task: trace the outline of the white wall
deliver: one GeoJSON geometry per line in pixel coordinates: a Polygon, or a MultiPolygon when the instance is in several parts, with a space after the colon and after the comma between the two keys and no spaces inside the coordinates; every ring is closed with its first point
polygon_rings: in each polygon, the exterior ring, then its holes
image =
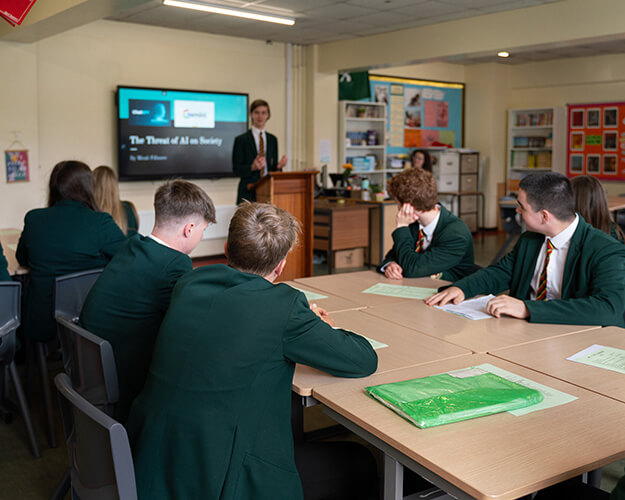
{"type": "MultiPolygon", "coordinates": [[[[0,183],[0,227],[21,227],[24,214],[28,209],[44,205],[47,180],[53,166],[63,159],[80,159],[93,167],[103,164],[116,166],[116,112],[114,94],[117,84],[250,93],[250,99],[263,98],[271,103],[272,117],[268,127],[285,149],[285,49],[283,44],[268,45],[260,41],[108,21],[98,21],[35,43],[22,45],[0,41],[0,65],[16,69],[4,72],[0,82],[0,138],[8,145],[8,131],[15,129],[23,130],[22,141],[30,151],[31,182],[20,185],[0,183]]],[[[120,184],[121,196],[134,202],[139,210],[150,209],[158,182],[136,182],[120,184]]],[[[238,179],[223,179],[214,181],[198,181],[217,205],[234,204],[238,179]]],[[[223,253],[223,242],[203,243],[216,248],[201,248],[200,253],[223,253]]]]}

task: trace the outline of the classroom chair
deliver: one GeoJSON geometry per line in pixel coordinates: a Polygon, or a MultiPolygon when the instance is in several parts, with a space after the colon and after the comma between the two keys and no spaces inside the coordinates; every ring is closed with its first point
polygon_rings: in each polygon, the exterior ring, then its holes
{"type": "Polygon", "coordinates": [[[516,206],[510,206],[505,202],[516,201],[514,197],[507,196],[500,199],[500,211],[501,224],[503,229],[508,235],[507,239],[491,262],[491,265],[499,261],[505,254],[509,246],[514,240],[519,235],[523,232],[523,228],[518,222],[516,216],[516,206]]]}
{"type": "MultiPolygon", "coordinates": [[[[117,373],[112,347],[109,342],[100,338],[77,325],[65,317],[57,317],[57,329],[62,351],[65,372],[69,376],[73,389],[91,404],[108,415],[112,416],[119,397],[117,373]]],[[[71,470],[68,470],[51,496],[51,500],[63,500],[71,486],[71,470]]]]}
{"type": "Polygon", "coordinates": [[[89,402],[73,389],[69,376],[65,374],[59,374],[54,378],[57,387],[71,470],[71,486],[73,494],[82,500],[103,500],[107,499],[136,500],[137,494],[133,462],[127,434],[124,427],[89,402]]]}
{"type": "MultiPolygon", "coordinates": [[[[54,318],[61,317],[78,318],[84,302],[91,288],[101,273],[103,269],[99,268],[60,276],[55,278],[53,290],[54,318]]],[[[35,364],[38,368],[43,398],[46,429],[49,444],[53,449],[57,446],[54,428],[52,396],[48,374],[47,355],[56,348],[57,342],[54,340],[50,342],[30,341],[27,345],[27,386],[29,395],[35,364]]]]}
{"type": "Polygon", "coordinates": [[[14,360],[16,349],[16,330],[20,324],[21,318],[20,312],[21,286],[19,282],[8,281],[0,283],[0,413],[6,421],[10,421],[11,415],[10,411],[19,411],[23,418],[29,442],[31,452],[36,459],[41,456],[33,428],[27,403],[17,371],[14,360]],[[7,400],[9,380],[12,381],[18,402],[18,406],[7,400]]]}

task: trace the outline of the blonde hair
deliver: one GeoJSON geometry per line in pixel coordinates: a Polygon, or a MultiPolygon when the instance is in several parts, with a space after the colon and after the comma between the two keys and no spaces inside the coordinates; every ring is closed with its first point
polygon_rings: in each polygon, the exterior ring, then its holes
{"type": "Polygon", "coordinates": [[[115,173],[110,167],[104,166],[99,166],[93,172],[95,184],[94,189],[94,193],[96,201],[99,206],[101,211],[109,213],[125,235],[127,234],[128,226],[128,222],[125,210],[120,200],[118,184],[115,173]]]}
{"type": "Polygon", "coordinates": [[[230,222],[227,244],[227,255],[228,265],[241,271],[261,276],[265,276],[271,273],[297,242],[298,236],[301,232],[300,224],[296,218],[284,210],[270,204],[246,202],[240,205],[233,216],[230,222]]]}

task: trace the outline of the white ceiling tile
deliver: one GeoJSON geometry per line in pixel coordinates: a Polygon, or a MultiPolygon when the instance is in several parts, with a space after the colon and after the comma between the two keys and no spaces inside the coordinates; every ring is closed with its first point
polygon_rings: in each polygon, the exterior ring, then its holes
{"type": "MultiPolygon", "coordinates": [[[[324,19],[336,19],[341,20],[375,13],[377,10],[369,8],[351,5],[341,2],[339,3],[331,4],[321,8],[316,7],[302,11],[307,15],[324,19]]],[[[310,5],[314,5],[312,1],[310,5]]]]}
{"type": "Polygon", "coordinates": [[[346,4],[354,5],[382,10],[393,9],[425,2],[430,0],[347,0],[346,4]]]}
{"type": "Polygon", "coordinates": [[[403,24],[406,20],[405,16],[392,12],[381,12],[377,13],[351,18],[355,22],[377,27],[385,27],[388,31],[392,31],[394,26],[399,24],[403,24]]]}
{"type": "Polygon", "coordinates": [[[462,10],[462,7],[447,4],[437,1],[430,0],[429,1],[392,10],[392,12],[413,16],[424,17],[434,17],[462,10]]]}

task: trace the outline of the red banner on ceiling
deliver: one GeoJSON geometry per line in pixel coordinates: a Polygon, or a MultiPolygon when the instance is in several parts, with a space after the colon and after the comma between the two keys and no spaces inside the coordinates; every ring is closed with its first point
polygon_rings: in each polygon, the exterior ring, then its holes
{"type": "Polygon", "coordinates": [[[0,0],[0,15],[11,24],[14,26],[21,24],[28,12],[34,4],[36,0],[0,0]]]}

